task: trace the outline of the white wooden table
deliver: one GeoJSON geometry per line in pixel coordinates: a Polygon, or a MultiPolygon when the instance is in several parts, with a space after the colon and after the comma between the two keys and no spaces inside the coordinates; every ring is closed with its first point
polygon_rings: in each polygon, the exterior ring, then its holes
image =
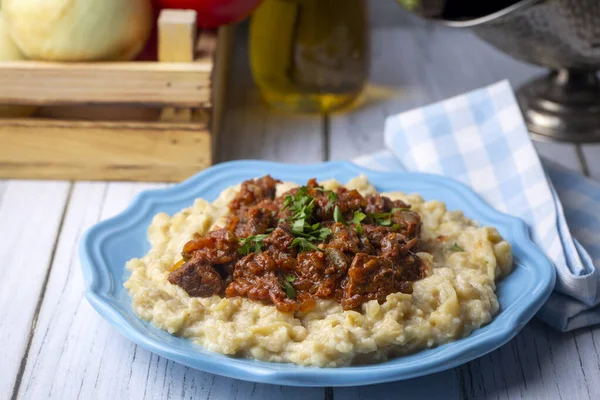
{"type": "MultiPolygon", "coordinates": [[[[535,321],[531,322],[513,341],[488,355],[456,369],[409,381],[355,388],[294,388],[241,382],[189,369],[146,351],[120,336],[109,324],[99,317],[83,297],[83,280],[78,259],[77,246],[83,231],[93,224],[121,211],[137,192],[164,184],[14,181],[0,181],[0,399],[290,399],[369,399],[373,398],[464,399],[600,399],[600,326],[562,335],[535,321]]],[[[383,148],[382,127],[386,116],[507,78],[516,86],[541,71],[503,56],[465,31],[455,31],[427,24],[402,14],[396,6],[392,6],[379,13],[373,36],[372,61],[372,82],[362,107],[348,114],[315,116],[286,115],[270,111],[261,104],[247,66],[247,53],[242,36],[236,56],[219,159],[257,158],[297,163],[307,163],[350,158],[383,148]]],[[[539,153],[600,180],[600,146],[575,147],[570,145],[538,144],[539,153]]]]}

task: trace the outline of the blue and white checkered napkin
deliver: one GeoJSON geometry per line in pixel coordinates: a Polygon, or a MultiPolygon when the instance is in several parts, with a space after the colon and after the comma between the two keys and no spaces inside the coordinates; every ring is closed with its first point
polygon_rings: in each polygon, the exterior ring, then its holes
{"type": "Polygon", "coordinates": [[[553,261],[557,271],[557,284],[554,292],[537,316],[558,330],[567,331],[589,325],[600,323],[600,271],[593,266],[595,261],[600,267],[600,185],[582,176],[547,161],[541,162],[531,142],[511,87],[507,81],[499,83],[428,106],[389,117],[386,122],[385,135],[386,150],[354,160],[358,164],[374,169],[385,170],[400,170],[405,169],[449,176],[470,186],[498,210],[520,217],[528,223],[533,239],[553,261]]]}

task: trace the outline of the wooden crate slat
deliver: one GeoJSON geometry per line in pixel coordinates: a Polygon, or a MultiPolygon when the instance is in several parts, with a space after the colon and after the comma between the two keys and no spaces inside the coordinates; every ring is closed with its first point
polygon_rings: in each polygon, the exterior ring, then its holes
{"type": "Polygon", "coordinates": [[[106,63],[53,63],[28,61],[22,62],[4,62],[0,64],[0,105],[38,105],[42,106],[63,105],[123,104],[135,104],[140,106],[161,107],[165,106],[180,107],[211,107],[211,74],[213,66],[212,57],[189,63],[128,62],[106,63]]]}
{"type": "Polygon", "coordinates": [[[38,178],[85,180],[180,181],[211,165],[210,133],[206,124],[199,123],[111,122],[6,120],[0,122],[0,143],[9,144],[0,147],[0,177],[27,178],[34,176],[38,178]]]}

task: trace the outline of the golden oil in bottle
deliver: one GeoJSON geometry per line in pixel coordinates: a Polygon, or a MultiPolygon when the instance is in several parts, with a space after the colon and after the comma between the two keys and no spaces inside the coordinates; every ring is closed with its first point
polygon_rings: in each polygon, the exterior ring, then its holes
{"type": "Polygon", "coordinates": [[[366,0],[265,0],[252,17],[250,28],[250,62],[255,81],[267,103],[276,108],[304,112],[328,112],[347,107],[354,101],[365,85],[368,74],[369,32],[366,0]]]}

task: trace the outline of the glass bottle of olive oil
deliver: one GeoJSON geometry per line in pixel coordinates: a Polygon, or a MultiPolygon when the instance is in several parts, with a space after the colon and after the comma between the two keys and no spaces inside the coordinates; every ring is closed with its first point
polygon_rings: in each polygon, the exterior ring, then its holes
{"type": "Polygon", "coordinates": [[[366,0],[265,0],[252,17],[250,28],[250,60],[254,79],[267,103],[276,108],[304,112],[325,112],[337,110],[349,106],[362,90],[368,77],[369,32],[366,0]]]}

